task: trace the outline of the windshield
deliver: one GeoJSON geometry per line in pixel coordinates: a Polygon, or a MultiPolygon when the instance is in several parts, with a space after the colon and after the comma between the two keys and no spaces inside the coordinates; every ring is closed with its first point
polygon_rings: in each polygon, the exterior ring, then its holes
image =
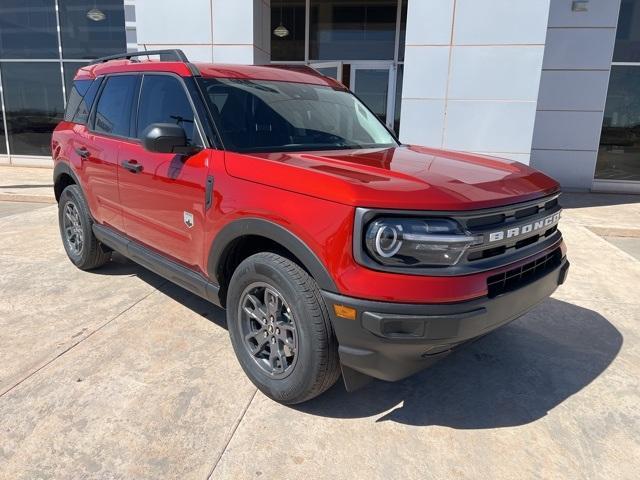
{"type": "Polygon", "coordinates": [[[398,146],[393,137],[373,114],[351,93],[326,86],[286,82],[236,79],[202,79],[208,102],[226,149],[241,152],[307,151],[312,150],[387,147],[398,146]]]}

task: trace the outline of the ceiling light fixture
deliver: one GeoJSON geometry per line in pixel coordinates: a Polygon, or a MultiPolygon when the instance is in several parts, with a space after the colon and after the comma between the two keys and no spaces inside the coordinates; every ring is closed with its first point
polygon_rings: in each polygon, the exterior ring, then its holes
{"type": "Polygon", "coordinates": [[[102,21],[106,19],[106,14],[97,8],[92,8],[92,9],[88,11],[86,15],[89,19],[93,21],[98,22],[102,21]]]}
{"type": "Polygon", "coordinates": [[[280,4],[280,22],[279,26],[274,29],[273,32],[274,35],[280,38],[284,38],[290,34],[289,30],[283,25],[283,1],[281,1],[280,4]]]}

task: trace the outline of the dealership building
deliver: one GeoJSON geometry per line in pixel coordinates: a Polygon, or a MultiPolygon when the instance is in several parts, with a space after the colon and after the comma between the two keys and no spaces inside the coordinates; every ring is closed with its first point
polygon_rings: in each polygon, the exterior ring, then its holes
{"type": "Polygon", "coordinates": [[[640,0],[123,0],[1,0],[0,5],[0,81],[1,85],[0,164],[50,166],[49,139],[52,128],[61,117],[74,70],[92,59],[122,51],[181,48],[193,62],[308,65],[350,87],[404,142],[481,153],[517,160],[549,173],[569,189],[640,193],[640,0]]]}

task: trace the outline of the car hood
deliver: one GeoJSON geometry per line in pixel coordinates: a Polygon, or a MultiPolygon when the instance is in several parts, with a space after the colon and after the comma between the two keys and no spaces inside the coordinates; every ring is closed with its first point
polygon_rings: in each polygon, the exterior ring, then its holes
{"type": "Polygon", "coordinates": [[[401,209],[444,210],[466,210],[495,207],[533,199],[556,192],[560,187],[555,180],[521,163],[482,155],[411,146],[401,146],[392,148],[283,153],[253,153],[249,154],[227,153],[225,165],[230,175],[271,186],[354,206],[401,209]]]}

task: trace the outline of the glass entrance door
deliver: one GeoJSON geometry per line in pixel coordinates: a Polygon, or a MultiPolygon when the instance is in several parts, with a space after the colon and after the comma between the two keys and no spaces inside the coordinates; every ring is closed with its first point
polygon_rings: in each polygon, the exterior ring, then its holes
{"type": "Polygon", "coordinates": [[[342,76],[343,66],[342,62],[338,61],[339,62],[325,62],[311,63],[310,66],[323,75],[330,77],[342,83],[342,76]]]}
{"type": "Polygon", "coordinates": [[[393,128],[394,113],[395,85],[392,64],[351,64],[350,77],[350,88],[373,112],[377,117],[389,127],[393,128]]]}

